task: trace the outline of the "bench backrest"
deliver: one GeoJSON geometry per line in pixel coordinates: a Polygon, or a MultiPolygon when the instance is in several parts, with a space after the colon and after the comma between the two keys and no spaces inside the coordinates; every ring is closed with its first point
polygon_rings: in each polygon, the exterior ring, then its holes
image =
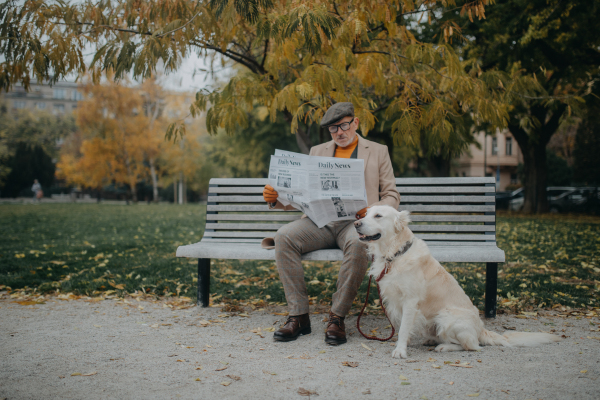
{"type": "MultiPolygon", "coordinates": [[[[430,245],[496,245],[495,224],[495,179],[491,177],[459,177],[457,178],[396,178],[396,184],[402,200],[399,210],[410,210],[413,223],[409,226],[417,236],[423,239],[430,245]]],[[[215,178],[210,180],[205,233],[202,242],[260,243],[264,237],[272,237],[278,229],[287,223],[300,218],[302,213],[294,211],[270,211],[262,196],[263,187],[269,182],[266,178],[215,178]]]]}

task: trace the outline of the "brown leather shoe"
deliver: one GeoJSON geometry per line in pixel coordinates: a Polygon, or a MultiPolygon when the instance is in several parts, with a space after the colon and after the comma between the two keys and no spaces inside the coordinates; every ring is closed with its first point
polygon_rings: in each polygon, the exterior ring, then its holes
{"type": "Polygon", "coordinates": [[[340,317],[330,311],[329,319],[325,336],[325,343],[332,345],[337,345],[342,344],[347,342],[344,321],[345,317],[340,317]]]}
{"type": "Polygon", "coordinates": [[[311,330],[309,314],[304,314],[296,316],[288,316],[285,324],[278,330],[274,334],[274,340],[279,341],[284,341],[284,342],[296,340],[299,335],[303,335],[310,334],[311,330]]]}

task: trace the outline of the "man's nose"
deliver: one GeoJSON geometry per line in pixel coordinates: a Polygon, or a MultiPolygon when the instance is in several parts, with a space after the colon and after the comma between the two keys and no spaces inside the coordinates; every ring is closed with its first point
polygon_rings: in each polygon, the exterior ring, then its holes
{"type": "Polygon", "coordinates": [[[360,221],[355,221],[354,224],[357,229],[358,227],[362,226],[362,222],[360,221]]]}

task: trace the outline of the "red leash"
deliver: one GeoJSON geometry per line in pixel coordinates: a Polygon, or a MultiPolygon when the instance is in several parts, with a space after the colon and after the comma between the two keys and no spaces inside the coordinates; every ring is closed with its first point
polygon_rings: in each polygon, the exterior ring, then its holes
{"type": "Polygon", "coordinates": [[[374,336],[369,336],[362,332],[360,328],[360,319],[362,316],[368,302],[369,298],[370,289],[372,276],[370,276],[367,290],[366,299],[361,311],[357,319],[356,325],[359,332],[362,336],[369,340],[375,340],[383,342],[389,340],[393,337],[395,333],[395,329],[388,316],[382,301],[378,282],[382,279],[387,271],[388,267],[387,265],[376,280],[376,283],[381,306],[392,328],[392,332],[388,338],[378,338],[374,336]]]}

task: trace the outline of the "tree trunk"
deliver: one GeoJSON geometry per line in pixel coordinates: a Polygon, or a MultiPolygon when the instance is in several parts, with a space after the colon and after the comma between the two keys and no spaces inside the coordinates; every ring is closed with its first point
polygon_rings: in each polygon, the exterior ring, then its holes
{"type": "MultiPolygon", "coordinates": [[[[308,132],[307,132],[299,125],[296,134],[296,140],[299,148],[301,152],[305,154],[309,154],[312,146],[312,143],[308,132]]],[[[291,113],[285,110],[284,115],[287,122],[291,124],[293,117],[291,113]]]]}
{"type": "Polygon", "coordinates": [[[126,164],[129,181],[131,196],[132,194],[132,201],[137,204],[137,193],[136,182],[134,178],[133,179],[133,174],[131,168],[131,164],[129,158],[126,159],[126,164]]]}
{"type": "Polygon", "coordinates": [[[553,111],[546,108],[542,105],[535,105],[530,108],[531,115],[536,117],[541,124],[535,131],[527,132],[519,125],[519,121],[514,119],[509,122],[508,126],[509,130],[517,142],[520,148],[524,158],[524,173],[525,177],[524,188],[524,199],[523,212],[527,213],[536,214],[548,212],[548,203],[546,191],[547,187],[547,159],[546,148],[550,139],[558,129],[560,125],[560,119],[567,106],[563,104],[553,111]]]}
{"type": "Polygon", "coordinates": [[[154,162],[154,158],[150,158],[149,160],[151,176],[153,188],[153,201],[154,203],[158,203],[158,190],[157,175],[155,166],[154,162]]]}
{"type": "Polygon", "coordinates": [[[173,182],[174,200],[174,204],[176,204],[178,203],[177,194],[177,181],[175,178],[173,182]]]}
{"type": "Polygon", "coordinates": [[[524,160],[525,185],[524,190],[525,197],[522,211],[526,213],[543,213],[548,212],[548,204],[546,192],[547,182],[546,146],[546,145],[529,145],[526,150],[522,149],[524,160]]]}

